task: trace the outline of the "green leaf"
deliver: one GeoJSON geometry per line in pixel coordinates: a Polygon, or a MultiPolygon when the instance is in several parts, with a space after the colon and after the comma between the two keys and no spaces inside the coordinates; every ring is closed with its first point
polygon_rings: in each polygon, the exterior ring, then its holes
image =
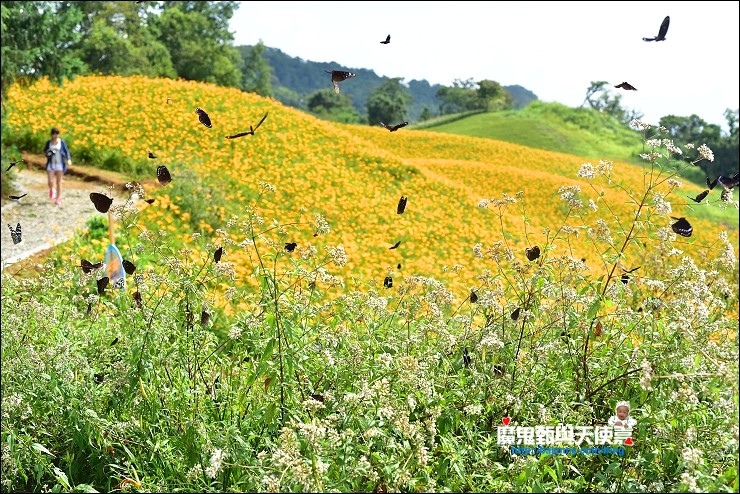
{"type": "Polygon", "coordinates": [[[39,452],[44,453],[52,457],[56,456],[52,453],[45,447],[39,443],[34,443],[33,442],[32,447],[39,452]]]}

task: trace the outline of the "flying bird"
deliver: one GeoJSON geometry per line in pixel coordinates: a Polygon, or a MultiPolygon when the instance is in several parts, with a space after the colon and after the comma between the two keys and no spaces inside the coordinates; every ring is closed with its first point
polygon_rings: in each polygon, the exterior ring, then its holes
{"type": "Polygon", "coordinates": [[[18,200],[28,195],[27,194],[27,193],[24,194],[19,196],[11,195],[8,197],[12,200],[18,200]]]}
{"type": "Polygon", "coordinates": [[[334,89],[337,94],[340,92],[338,83],[343,81],[349,78],[355,77],[357,74],[350,72],[346,71],[334,70],[330,71],[326,70],[324,71],[331,74],[331,79],[334,89]]]}
{"type": "Polygon", "coordinates": [[[699,194],[694,198],[687,196],[689,198],[695,202],[697,203],[701,203],[705,197],[709,194],[710,190],[704,190],[703,192],[699,194]]]}
{"type": "Polygon", "coordinates": [[[661,24],[658,35],[656,37],[652,38],[643,37],[642,39],[647,42],[654,41],[664,41],[668,30],[670,21],[670,17],[666,16],[661,24]]]}
{"type": "Polygon", "coordinates": [[[620,84],[613,87],[618,88],[620,88],[626,90],[631,90],[636,91],[637,89],[633,86],[627,82],[623,82],[620,84]]]}
{"type": "Polygon", "coordinates": [[[397,249],[399,246],[401,242],[400,240],[393,245],[388,249],[390,250],[397,249]]]}
{"type": "Polygon", "coordinates": [[[387,129],[391,132],[395,132],[399,129],[408,125],[407,121],[394,126],[389,126],[381,122],[381,126],[382,126],[387,129]]]}
{"type": "Polygon", "coordinates": [[[267,117],[268,113],[266,113],[255,127],[250,126],[250,130],[245,132],[240,133],[229,136],[226,136],[227,139],[233,139],[241,137],[248,135],[254,135],[254,133],[260,125],[264,122],[267,117]]]}
{"type": "Polygon", "coordinates": [[[380,42],[382,44],[389,44],[391,39],[391,35],[389,33],[386,38],[385,40],[380,42]]]}
{"type": "Polygon", "coordinates": [[[212,128],[212,124],[210,118],[206,112],[202,109],[199,107],[195,108],[195,112],[198,116],[200,124],[201,123],[208,128],[212,128]]]}
{"type": "Polygon", "coordinates": [[[10,162],[10,163],[6,171],[7,172],[14,166],[19,163],[23,163],[26,162],[22,159],[19,160],[10,162]]]}

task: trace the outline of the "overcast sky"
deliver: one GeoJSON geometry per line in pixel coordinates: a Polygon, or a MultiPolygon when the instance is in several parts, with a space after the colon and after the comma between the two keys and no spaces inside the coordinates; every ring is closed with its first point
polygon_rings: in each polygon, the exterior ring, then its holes
{"type": "Polygon", "coordinates": [[[622,105],[644,113],[643,120],[656,125],[661,116],[696,114],[708,122],[725,126],[724,109],[739,107],[739,2],[403,2],[364,2],[342,1],[322,2],[242,1],[230,24],[236,46],[262,42],[291,56],[318,62],[334,62],[348,67],[374,70],[377,75],[449,85],[456,79],[492,79],[504,85],[520,85],[535,93],[540,100],[580,106],[591,81],[605,80],[614,85],[627,81],[639,90],[622,92],[622,105]],[[667,14],[671,19],[665,42],[644,42],[641,37],[654,37],[667,14]],[[391,33],[391,44],[378,43],[391,33]]]}

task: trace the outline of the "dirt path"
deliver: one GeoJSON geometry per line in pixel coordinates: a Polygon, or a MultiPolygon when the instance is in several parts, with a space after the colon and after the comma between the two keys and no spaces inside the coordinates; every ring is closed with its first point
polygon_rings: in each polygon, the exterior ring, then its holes
{"type": "Polygon", "coordinates": [[[10,200],[6,197],[2,198],[1,216],[2,220],[2,269],[26,259],[43,257],[56,245],[72,238],[74,231],[79,228],[84,229],[87,221],[94,216],[102,216],[95,209],[89,197],[90,192],[107,193],[110,186],[114,186],[113,193],[115,198],[124,192],[125,186],[124,180],[120,175],[85,167],[74,166],[65,176],[62,185],[62,204],[58,206],[48,196],[47,176],[44,168],[45,160],[43,156],[32,155],[24,153],[23,158],[27,162],[16,171],[13,183],[16,195],[29,194],[18,200],[10,200]],[[18,244],[13,244],[8,223],[15,229],[18,223],[21,223],[22,241],[18,244]]]}

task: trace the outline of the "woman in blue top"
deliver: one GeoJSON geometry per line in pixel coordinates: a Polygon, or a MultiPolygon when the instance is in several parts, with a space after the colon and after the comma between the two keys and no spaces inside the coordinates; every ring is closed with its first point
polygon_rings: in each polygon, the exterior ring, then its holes
{"type": "Polygon", "coordinates": [[[71,166],[71,156],[66,143],[59,137],[60,131],[56,128],[51,128],[51,139],[46,142],[44,146],[44,153],[47,158],[46,168],[48,178],[49,194],[49,198],[54,198],[54,180],[56,183],[56,194],[55,205],[61,205],[61,189],[62,178],[68,166],[71,166]]]}

